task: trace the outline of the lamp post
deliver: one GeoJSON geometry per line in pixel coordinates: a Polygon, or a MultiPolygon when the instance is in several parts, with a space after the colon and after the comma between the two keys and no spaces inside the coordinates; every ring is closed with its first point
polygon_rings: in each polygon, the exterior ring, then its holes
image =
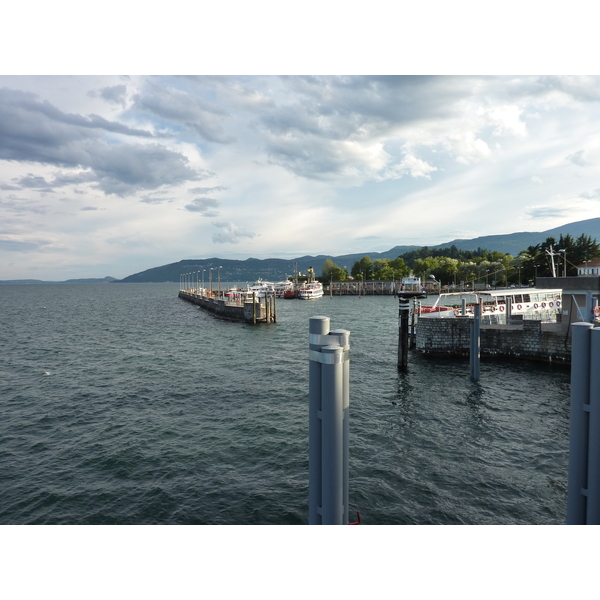
{"type": "Polygon", "coordinates": [[[567,275],[567,268],[566,253],[566,249],[561,249],[557,252],[562,253],[563,253],[563,276],[566,277],[567,275]]]}
{"type": "Polygon", "coordinates": [[[213,292],[212,283],[212,274],[213,268],[210,268],[209,271],[210,290],[210,294],[212,298],[212,290],[213,292]]]}
{"type": "Polygon", "coordinates": [[[218,293],[220,297],[220,290],[221,292],[220,283],[220,270],[222,267],[223,266],[218,266],[217,270],[218,272],[218,293]]]}
{"type": "Polygon", "coordinates": [[[203,295],[205,295],[204,285],[204,274],[206,270],[207,269],[203,269],[202,272],[202,281],[203,295]]]}

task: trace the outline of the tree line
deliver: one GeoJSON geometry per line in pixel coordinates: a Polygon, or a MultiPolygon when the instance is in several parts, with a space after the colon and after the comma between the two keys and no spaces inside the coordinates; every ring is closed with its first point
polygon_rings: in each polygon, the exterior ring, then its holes
{"type": "Polygon", "coordinates": [[[326,259],[322,265],[321,281],[344,281],[351,277],[356,280],[399,280],[412,274],[423,279],[433,276],[443,285],[448,285],[471,282],[502,286],[514,284],[528,284],[534,282],[536,276],[552,276],[551,255],[554,255],[556,275],[577,275],[577,265],[600,257],[600,245],[588,235],[584,234],[576,238],[568,234],[557,239],[549,237],[542,243],[523,250],[516,257],[506,253],[479,248],[473,251],[460,250],[454,245],[449,248],[430,249],[426,246],[403,254],[395,259],[371,259],[368,255],[355,262],[348,273],[347,267],[340,267],[331,259],[326,259]]]}

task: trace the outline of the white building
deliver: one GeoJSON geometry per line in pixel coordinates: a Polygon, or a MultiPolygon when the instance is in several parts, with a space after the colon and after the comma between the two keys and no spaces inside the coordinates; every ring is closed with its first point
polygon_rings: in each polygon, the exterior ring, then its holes
{"type": "Polygon", "coordinates": [[[578,272],[578,276],[600,276],[600,259],[594,259],[596,260],[589,261],[577,266],[578,272]]]}

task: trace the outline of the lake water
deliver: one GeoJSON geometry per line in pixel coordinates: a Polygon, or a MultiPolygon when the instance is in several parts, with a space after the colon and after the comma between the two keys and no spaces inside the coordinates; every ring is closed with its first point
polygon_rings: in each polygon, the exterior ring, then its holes
{"type": "Polygon", "coordinates": [[[359,510],[364,524],[559,524],[565,522],[568,455],[570,374],[566,367],[513,360],[482,360],[480,383],[470,382],[468,360],[442,360],[411,354],[408,373],[397,372],[397,300],[392,297],[325,297],[317,301],[279,300],[277,324],[253,326],[222,321],[177,297],[179,284],[0,285],[0,524],[302,524],[308,522],[308,319],[316,315],[330,316],[332,328],[350,329],[350,512],[359,510]]]}

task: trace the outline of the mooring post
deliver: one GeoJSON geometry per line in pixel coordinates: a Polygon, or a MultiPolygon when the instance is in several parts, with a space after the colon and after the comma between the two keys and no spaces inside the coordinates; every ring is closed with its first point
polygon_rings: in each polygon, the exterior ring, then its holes
{"type": "Polygon", "coordinates": [[[600,525],[600,371],[598,367],[600,363],[600,329],[592,328],[590,338],[590,378],[588,407],[589,413],[588,446],[588,470],[586,524],[591,525],[600,525]]]}
{"type": "Polygon", "coordinates": [[[309,524],[348,524],[349,483],[348,479],[349,387],[349,331],[339,330],[330,331],[330,319],[326,317],[311,317],[309,323],[309,524]]]}
{"type": "Polygon", "coordinates": [[[416,322],[417,304],[418,302],[416,298],[413,301],[411,317],[410,340],[410,348],[413,349],[416,347],[416,322]]]}
{"type": "Polygon", "coordinates": [[[470,331],[471,335],[470,342],[470,377],[473,382],[478,382],[480,378],[480,328],[481,308],[481,304],[474,304],[474,318],[470,325],[470,331]]]}
{"type": "Polygon", "coordinates": [[[594,326],[590,323],[581,322],[572,324],[571,390],[570,421],[569,458],[567,500],[567,524],[587,524],[587,504],[589,500],[587,495],[588,483],[588,466],[590,406],[590,373],[597,370],[597,362],[591,370],[591,331],[594,326]]]}
{"type": "Polygon", "coordinates": [[[399,331],[398,354],[398,369],[406,370],[408,366],[409,332],[409,311],[410,307],[409,303],[409,299],[403,296],[399,296],[399,331]]]}

